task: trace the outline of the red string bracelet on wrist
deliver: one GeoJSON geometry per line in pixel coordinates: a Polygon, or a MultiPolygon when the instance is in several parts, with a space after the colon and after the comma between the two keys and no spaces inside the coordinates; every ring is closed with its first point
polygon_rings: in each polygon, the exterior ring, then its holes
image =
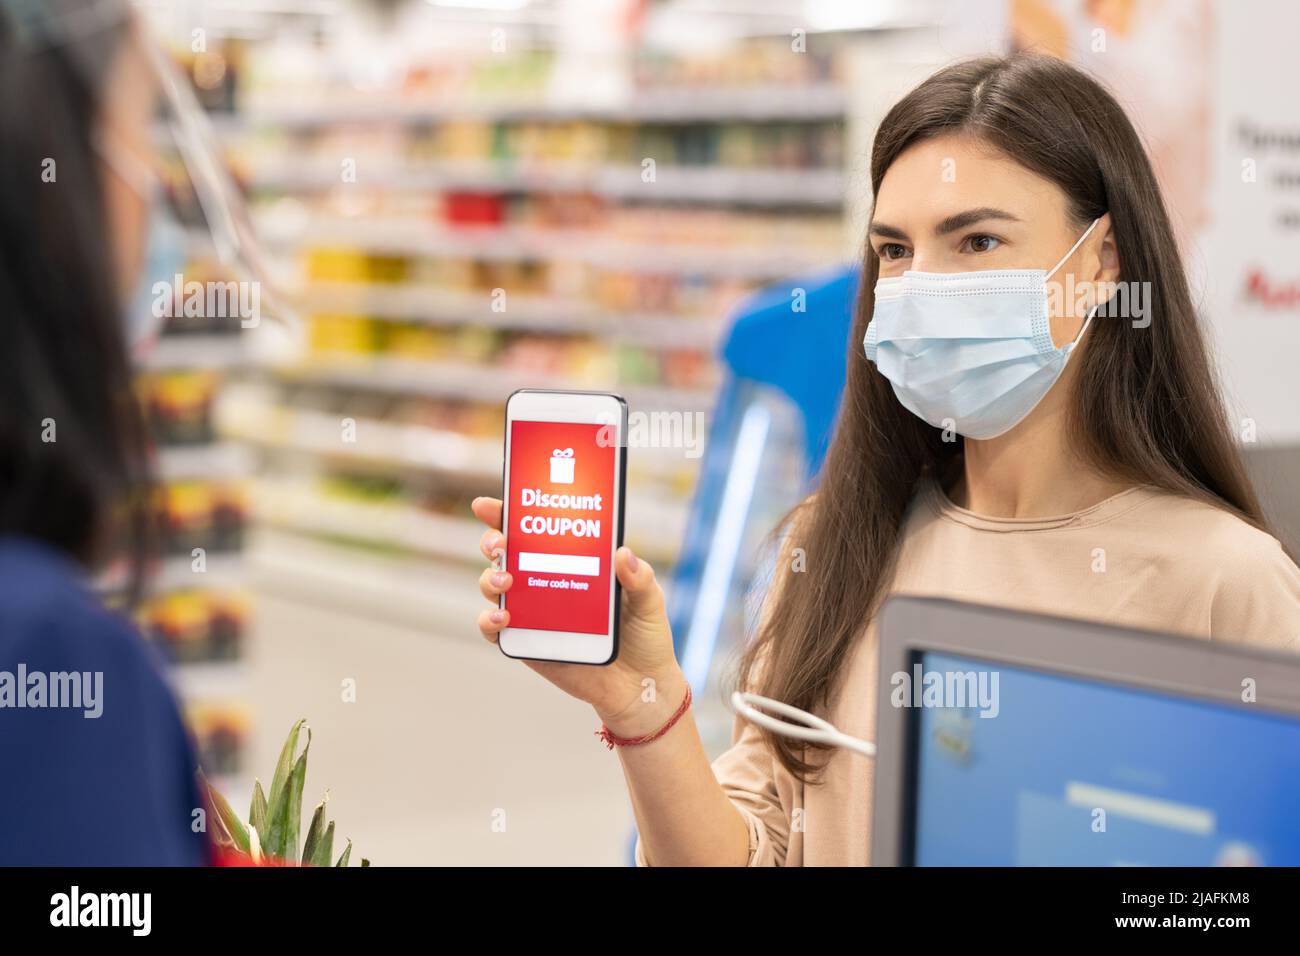
{"type": "Polygon", "coordinates": [[[616,735],[602,723],[601,729],[593,733],[602,739],[610,751],[616,746],[623,747],[640,745],[654,741],[668,732],[688,710],[692,699],[691,689],[688,683],[683,702],[672,716],[657,730],[650,734],[632,738],[626,738],[616,735]]]}

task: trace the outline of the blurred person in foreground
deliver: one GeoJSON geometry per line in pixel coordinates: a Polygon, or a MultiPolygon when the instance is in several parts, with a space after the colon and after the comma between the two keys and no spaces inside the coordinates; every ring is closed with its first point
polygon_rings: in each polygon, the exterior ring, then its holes
{"type": "Polygon", "coordinates": [[[159,661],[130,622],[105,608],[89,586],[89,577],[125,548],[137,589],[146,539],[147,441],[132,390],[129,350],[154,333],[138,290],[146,259],[158,256],[156,220],[157,186],[152,135],[158,85],[144,37],[125,0],[0,0],[0,329],[0,774],[0,865],[197,865],[211,859],[194,774],[197,760],[159,661]]]}

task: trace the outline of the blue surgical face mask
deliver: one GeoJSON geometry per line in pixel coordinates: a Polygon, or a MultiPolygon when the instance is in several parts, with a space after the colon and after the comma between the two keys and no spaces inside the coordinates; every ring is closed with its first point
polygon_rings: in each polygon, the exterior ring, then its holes
{"type": "Polygon", "coordinates": [[[171,303],[176,279],[186,263],[185,233],[175,218],[165,197],[159,191],[150,201],[145,254],[140,277],[122,320],[127,343],[134,356],[150,348],[161,332],[168,310],[159,307],[161,301],[171,303]],[[154,289],[158,283],[166,284],[166,290],[161,292],[154,289]]]}
{"type": "Polygon", "coordinates": [[[1052,341],[1047,304],[1047,282],[1095,228],[1096,219],[1052,270],[1030,269],[940,273],[908,271],[901,276],[880,279],[875,288],[875,308],[864,341],[866,356],[892,384],[896,397],[910,411],[936,428],[947,428],[972,439],[990,439],[1009,431],[1033,410],[1061,376],[1069,357],[1097,311],[1094,306],[1075,339],[1059,348],[1052,341]]]}
{"type": "Polygon", "coordinates": [[[148,351],[160,333],[165,320],[166,309],[157,308],[161,300],[170,301],[176,277],[186,262],[185,233],[172,212],[160,180],[156,174],[122,147],[111,136],[100,136],[96,143],[99,153],[112,169],[147,204],[148,212],[146,243],[142,266],[134,290],[124,302],[121,320],[124,338],[132,355],[138,357],[148,351]],[[168,290],[160,294],[154,290],[157,283],[164,283],[168,290]]]}

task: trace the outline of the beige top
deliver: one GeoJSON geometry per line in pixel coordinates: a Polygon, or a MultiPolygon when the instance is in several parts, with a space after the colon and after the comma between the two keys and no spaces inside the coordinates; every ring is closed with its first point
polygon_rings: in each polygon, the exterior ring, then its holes
{"type": "MultiPolygon", "coordinates": [[[[1080,512],[1051,518],[1011,519],[985,517],[955,506],[936,484],[930,484],[916,496],[906,519],[892,592],[941,597],[1183,634],[1190,637],[1300,650],[1300,572],[1275,539],[1220,509],[1145,487],[1129,489],[1080,512]]],[[[737,718],[732,747],[713,763],[715,774],[750,826],[751,865],[868,865],[874,762],[843,750],[832,751],[820,783],[804,786],[779,764],[752,725],[737,718]]],[[[848,658],[847,669],[827,718],[848,735],[874,741],[878,653],[874,621],[848,658]]],[[[646,864],[638,843],[637,863],[646,864]]]]}

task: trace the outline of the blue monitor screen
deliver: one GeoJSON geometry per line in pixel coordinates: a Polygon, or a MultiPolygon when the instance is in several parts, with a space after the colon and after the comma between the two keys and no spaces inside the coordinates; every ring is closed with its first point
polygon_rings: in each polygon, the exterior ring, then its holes
{"type": "Polygon", "coordinates": [[[1092,866],[1125,865],[1300,865],[1300,721],[1246,705],[1234,706],[927,652],[918,658],[922,673],[965,677],[971,690],[963,697],[950,694],[943,706],[921,706],[917,715],[914,862],[919,865],[1092,866]],[[984,681],[977,694],[971,674],[984,681]]]}

